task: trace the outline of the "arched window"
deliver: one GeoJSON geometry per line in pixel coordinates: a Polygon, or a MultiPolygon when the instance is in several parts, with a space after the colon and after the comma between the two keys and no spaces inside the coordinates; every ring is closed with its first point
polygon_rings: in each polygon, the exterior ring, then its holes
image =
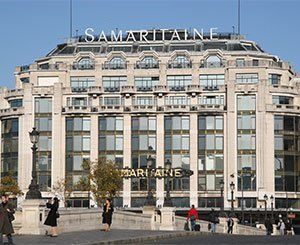
{"type": "Polygon", "coordinates": [[[213,56],[210,56],[206,59],[205,66],[206,67],[208,68],[221,67],[222,63],[221,59],[216,55],[211,55],[213,56]]]}
{"type": "Polygon", "coordinates": [[[94,64],[92,60],[89,58],[88,57],[80,59],[77,63],[74,63],[73,67],[75,68],[73,69],[84,70],[89,70],[94,68],[94,64]]]}
{"type": "Polygon", "coordinates": [[[110,69],[124,69],[126,68],[126,64],[123,58],[121,57],[113,57],[107,64],[107,68],[110,69]]]}
{"type": "Polygon", "coordinates": [[[144,69],[158,68],[158,62],[154,57],[150,56],[148,56],[144,57],[141,61],[141,62],[138,63],[139,67],[139,68],[144,69]]]}
{"type": "Polygon", "coordinates": [[[189,68],[191,67],[191,63],[189,59],[185,56],[181,55],[179,56],[178,56],[169,64],[169,68],[189,68]]]}

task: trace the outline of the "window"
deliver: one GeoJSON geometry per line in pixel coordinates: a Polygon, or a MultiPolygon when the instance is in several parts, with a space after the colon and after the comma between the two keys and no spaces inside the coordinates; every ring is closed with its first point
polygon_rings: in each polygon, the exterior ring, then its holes
{"type": "Polygon", "coordinates": [[[35,101],[35,113],[52,113],[52,99],[50,98],[36,98],[35,101]]]}
{"type": "Polygon", "coordinates": [[[10,103],[10,107],[13,108],[22,107],[23,105],[22,106],[23,102],[22,104],[23,100],[21,99],[13,99],[15,100],[10,100],[9,103],[10,103]]]}
{"type": "Polygon", "coordinates": [[[169,68],[189,68],[191,67],[191,63],[187,57],[183,56],[177,56],[176,58],[169,63],[169,68]]]}
{"type": "Polygon", "coordinates": [[[238,155],[238,170],[245,170],[243,169],[252,170],[256,170],[256,156],[254,155],[246,154],[244,155],[238,155]]]}
{"type": "Polygon", "coordinates": [[[157,68],[159,67],[159,63],[158,62],[154,57],[150,56],[147,56],[143,58],[142,61],[137,62],[136,67],[138,69],[150,69],[157,68]]]}
{"type": "Polygon", "coordinates": [[[78,70],[76,69],[81,70],[89,70],[94,69],[94,65],[93,61],[89,58],[83,58],[78,61],[78,62],[73,64],[73,69],[78,70]]]}
{"type": "Polygon", "coordinates": [[[152,88],[156,85],[157,85],[159,81],[159,77],[135,77],[135,84],[137,91],[152,91],[152,88]]]}
{"type": "Polygon", "coordinates": [[[103,68],[104,69],[126,69],[126,63],[123,58],[119,57],[114,57],[109,61],[104,63],[103,68]]]}
{"type": "Polygon", "coordinates": [[[167,84],[170,90],[175,91],[182,91],[186,89],[184,88],[192,83],[192,76],[190,75],[177,75],[173,76],[167,76],[167,84]]]}
{"type": "Polygon", "coordinates": [[[236,59],[236,67],[244,67],[245,65],[245,60],[243,59],[236,59]]]}
{"type": "Polygon", "coordinates": [[[239,111],[244,111],[255,110],[256,106],[256,99],[255,95],[238,95],[237,100],[237,107],[239,111]]]}
{"type": "Polygon", "coordinates": [[[254,150],[255,148],[255,137],[256,139],[255,135],[251,134],[242,134],[238,135],[238,149],[241,150],[254,150]]]}
{"type": "Polygon", "coordinates": [[[122,101],[121,97],[114,96],[112,97],[101,97],[100,100],[100,104],[104,106],[121,106],[123,104],[122,101]]]}
{"type": "Polygon", "coordinates": [[[208,74],[206,75],[201,75],[199,76],[200,82],[200,86],[205,88],[214,89],[218,89],[218,86],[224,85],[225,81],[225,75],[223,74],[208,74]]]}
{"type": "Polygon", "coordinates": [[[272,85],[279,85],[281,80],[281,75],[279,74],[269,74],[269,84],[272,85]]]}
{"type": "Polygon", "coordinates": [[[258,74],[256,73],[240,73],[236,74],[236,83],[258,83],[258,74]]]}
{"type": "Polygon", "coordinates": [[[112,76],[113,77],[104,76],[102,79],[102,83],[105,91],[108,92],[110,92],[119,91],[122,86],[126,84],[127,80],[127,78],[125,75],[124,77],[112,76]]]}
{"type": "Polygon", "coordinates": [[[198,103],[201,105],[224,105],[224,97],[223,95],[217,96],[202,96],[198,98],[198,103]]]}
{"type": "Polygon", "coordinates": [[[95,80],[95,78],[93,77],[71,77],[71,86],[73,91],[84,91],[89,87],[94,86],[95,80]]]}
{"type": "Polygon", "coordinates": [[[256,119],[255,115],[238,115],[238,129],[241,130],[253,130],[256,128],[255,121],[255,117],[256,119]]]}
{"type": "Polygon", "coordinates": [[[67,99],[67,105],[70,106],[88,106],[88,98],[86,97],[70,97],[68,98],[67,99]]]}
{"type": "Polygon", "coordinates": [[[276,105],[293,105],[293,99],[295,98],[288,96],[283,96],[273,95],[272,98],[272,103],[276,105]]]}
{"type": "Polygon", "coordinates": [[[223,65],[221,60],[218,56],[214,55],[209,56],[205,61],[204,64],[205,69],[206,68],[215,68],[222,67],[223,65]]]}
{"type": "Polygon", "coordinates": [[[185,96],[167,96],[169,97],[165,97],[165,104],[168,105],[190,105],[190,98],[185,96]]]}
{"type": "Polygon", "coordinates": [[[187,116],[174,116],[172,117],[165,117],[165,131],[176,130],[189,130],[189,117],[187,116]]]}
{"type": "Polygon", "coordinates": [[[198,129],[201,130],[223,130],[223,116],[199,116],[198,119],[198,129]]]}
{"type": "Polygon", "coordinates": [[[153,106],[154,104],[154,98],[152,97],[140,96],[138,96],[133,99],[133,104],[137,106],[153,106]]]}

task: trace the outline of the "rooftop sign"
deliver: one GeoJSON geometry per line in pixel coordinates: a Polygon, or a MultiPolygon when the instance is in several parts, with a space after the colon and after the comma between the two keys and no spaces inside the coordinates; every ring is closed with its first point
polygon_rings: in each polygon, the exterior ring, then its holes
{"type": "Polygon", "coordinates": [[[204,33],[204,29],[198,29],[194,28],[190,31],[186,29],[164,29],[142,30],[135,31],[131,30],[127,31],[117,30],[116,31],[112,30],[108,35],[102,30],[99,35],[96,35],[93,28],[87,28],[85,31],[85,41],[89,43],[96,42],[145,42],[147,43],[151,41],[178,41],[195,40],[212,39],[216,38],[218,34],[217,32],[217,28],[214,27],[209,29],[208,33],[204,33]]]}

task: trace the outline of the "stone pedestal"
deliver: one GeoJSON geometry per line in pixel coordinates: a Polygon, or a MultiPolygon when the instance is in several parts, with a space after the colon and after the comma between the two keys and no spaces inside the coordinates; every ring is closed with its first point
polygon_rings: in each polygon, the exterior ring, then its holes
{"type": "Polygon", "coordinates": [[[142,212],[143,210],[143,214],[147,215],[151,215],[151,230],[157,230],[157,224],[156,226],[157,220],[155,208],[154,206],[144,206],[142,212]]]}
{"type": "Polygon", "coordinates": [[[223,230],[222,231],[220,230],[221,233],[227,233],[227,219],[229,218],[223,217],[219,217],[220,224],[219,222],[219,224],[223,226],[223,230]]]}
{"type": "Polygon", "coordinates": [[[20,231],[20,235],[21,234],[40,235],[45,233],[45,227],[43,223],[45,219],[45,201],[41,199],[28,199],[23,201],[22,206],[22,223],[20,231]]]}
{"type": "Polygon", "coordinates": [[[164,207],[160,209],[161,213],[161,224],[159,229],[162,230],[175,230],[175,212],[173,207],[164,207]]]}

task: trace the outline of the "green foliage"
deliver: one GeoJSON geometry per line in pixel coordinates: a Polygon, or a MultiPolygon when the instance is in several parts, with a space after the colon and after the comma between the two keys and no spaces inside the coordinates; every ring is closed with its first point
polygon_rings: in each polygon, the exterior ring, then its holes
{"type": "Polygon", "coordinates": [[[106,197],[112,198],[116,196],[122,187],[123,180],[120,172],[112,161],[107,161],[102,158],[97,162],[90,165],[90,173],[88,178],[90,181],[90,189],[94,195],[96,199],[99,205],[106,197]]]}
{"type": "Polygon", "coordinates": [[[0,187],[0,193],[1,195],[5,194],[17,196],[19,195],[23,195],[23,194],[18,185],[17,181],[13,176],[12,172],[9,172],[8,175],[5,176],[1,178],[0,187]]]}
{"type": "Polygon", "coordinates": [[[59,180],[53,185],[52,189],[53,191],[58,193],[62,195],[63,200],[65,203],[66,205],[66,201],[70,196],[73,191],[74,191],[74,187],[72,183],[72,179],[71,177],[67,177],[67,178],[59,180]]]}

